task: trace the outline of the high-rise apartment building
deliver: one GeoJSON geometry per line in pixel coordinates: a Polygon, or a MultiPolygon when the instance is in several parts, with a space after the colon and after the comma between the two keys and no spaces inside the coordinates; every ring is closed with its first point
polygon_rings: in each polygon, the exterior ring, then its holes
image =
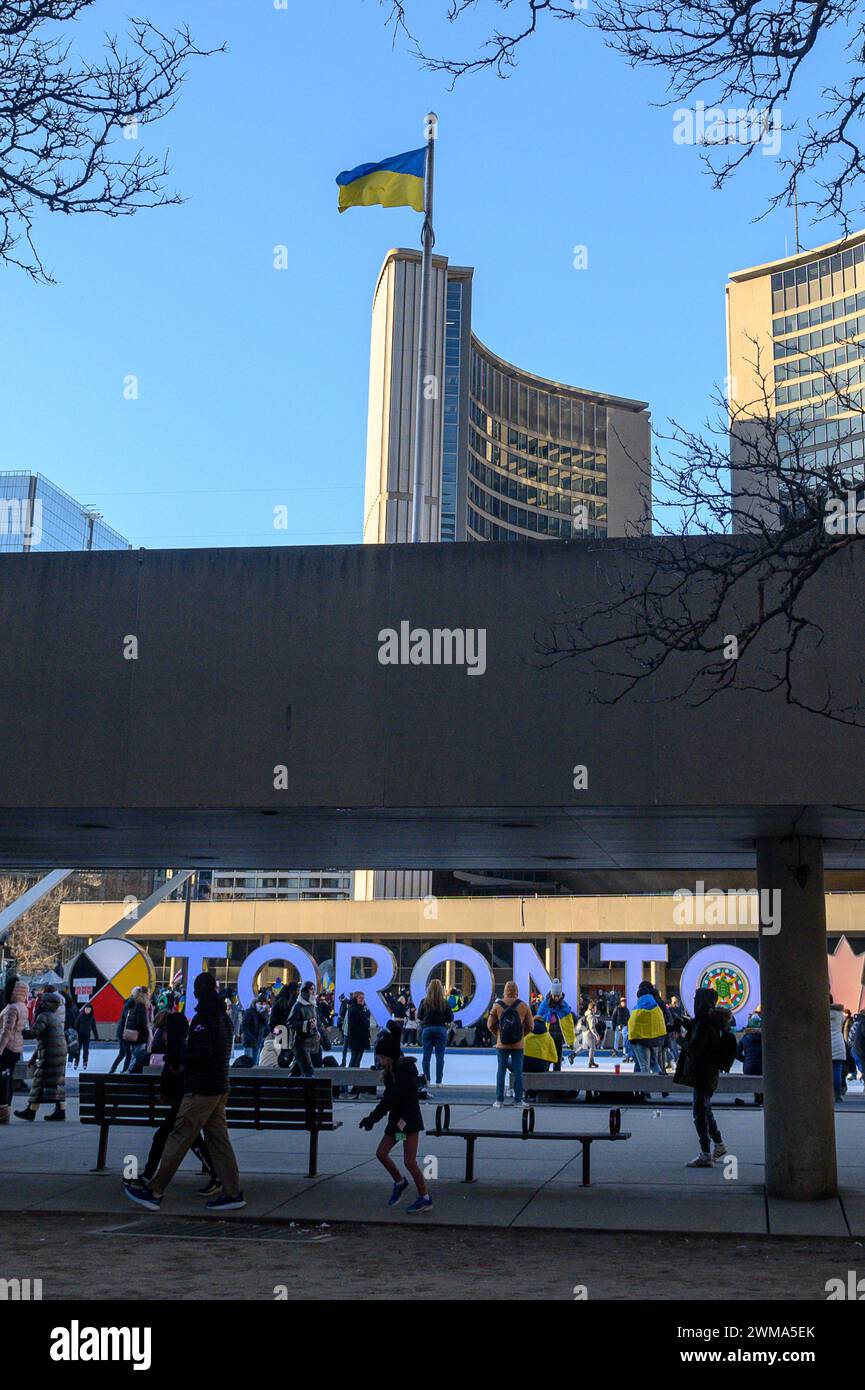
{"type": "Polygon", "coordinates": [[[99,511],[83,506],[41,474],[19,471],[0,471],[0,553],[18,552],[97,551],[130,548],[130,543],[105,523],[99,511]]]}
{"type": "Polygon", "coordinates": [[[827,466],[840,468],[853,484],[865,480],[865,416],[861,407],[865,365],[865,231],[826,245],[731,274],[726,288],[728,380],[731,422],[731,486],[735,530],[747,530],[757,519],[769,525],[782,517],[786,503],[783,481],[784,450],[797,455],[796,473],[807,478],[809,463],[813,462],[815,477],[827,466]],[[767,418],[777,433],[778,451],[774,453],[766,428],[767,418]]]}
{"type": "MultiPolygon", "coordinates": [[[[428,489],[424,541],[566,539],[648,533],[651,525],[650,420],[647,403],[562,384],[517,368],[490,351],[472,332],[472,268],[451,266],[445,256],[433,257],[432,370],[427,388],[433,401],[432,446],[434,463],[428,489]]],[[[411,538],[413,457],[421,253],[402,249],[388,252],[376,285],[373,303],[366,480],[363,535],[366,542],[406,542],[411,538]]]]}

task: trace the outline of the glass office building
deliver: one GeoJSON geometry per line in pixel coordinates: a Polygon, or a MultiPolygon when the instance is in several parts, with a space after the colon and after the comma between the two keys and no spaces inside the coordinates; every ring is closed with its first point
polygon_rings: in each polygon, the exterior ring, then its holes
{"type": "Polygon", "coordinates": [[[734,498],[738,530],[747,529],[749,517],[783,517],[785,504],[783,485],[775,487],[774,508],[764,494],[772,489],[772,479],[754,484],[748,449],[760,451],[760,421],[772,417],[782,455],[796,453],[799,474],[813,460],[815,477],[828,468],[839,468],[853,485],[865,481],[865,416],[861,407],[865,367],[865,231],[851,237],[771,263],[732,273],[727,288],[727,317],[734,498]]]}
{"type": "MultiPolygon", "coordinates": [[[[433,468],[424,515],[425,541],[581,539],[651,532],[650,419],[646,402],[579,388],[534,375],[498,357],[472,332],[472,268],[452,266],[445,256],[433,256],[431,344],[435,408],[432,423],[433,468]]],[[[411,539],[417,341],[420,292],[420,253],[402,249],[389,251],[378,278],[373,301],[364,527],[365,542],[403,542],[411,539]]]]}
{"type": "Polygon", "coordinates": [[[42,475],[17,471],[0,471],[0,553],[20,552],[99,551],[130,548],[130,542],[105,523],[100,513],[82,505],[42,475]]]}

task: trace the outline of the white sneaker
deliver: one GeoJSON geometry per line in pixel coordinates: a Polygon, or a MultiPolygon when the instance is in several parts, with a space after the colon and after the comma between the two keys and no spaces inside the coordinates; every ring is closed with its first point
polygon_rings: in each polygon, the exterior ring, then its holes
{"type": "Polygon", "coordinates": [[[518,1108],[530,1108],[529,1103],[523,1099],[515,1103],[518,1108]]]}
{"type": "Polygon", "coordinates": [[[713,1160],[718,1160],[728,1153],[726,1146],[721,1142],[713,1146],[712,1156],[713,1160]]]}
{"type": "Polygon", "coordinates": [[[711,1168],[715,1165],[712,1156],[707,1153],[701,1153],[698,1157],[690,1161],[685,1165],[689,1168],[711,1168]]]}
{"type": "Polygon", "coordinates": [[[499,1109],[503,1108],[503,1101],[496,1100],[493,1104],[493,1109],[499,1109]]]}

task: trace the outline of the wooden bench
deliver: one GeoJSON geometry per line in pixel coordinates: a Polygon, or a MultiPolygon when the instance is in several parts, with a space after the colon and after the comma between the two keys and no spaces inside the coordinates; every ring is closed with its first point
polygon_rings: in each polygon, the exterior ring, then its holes
{"type": "Polygon", "coordinates": [[[462,1128],[452,1128],[450,1121],[450,1104],[436,1106],[435,1127],[426,1133],[434,1137],[454,1137],[464,1139],[466,1146],[465,1184],[474,1182],[474,1149],[478,1139],[507,1139],[579,1142],[582,1147],[582,1186],[590,1186],[590,1163],[591,1145],[596,1142],[613,1142],[630,1139],[632,1133],[620,1130],[620,1111],[616,1109],[610,1111],[610,1132],[567,1132],[535,1131],[535,1108],[529,1107],[522,1110],[522,1127],[520,1132],[496,1129],[462,1128]]]}
{"type": "MultiPolygon", "coordinates": [[[[229,1129],[308,1131],[310,1136],[308,1176],[317,1176],[318,1133],[334,1131],[342,1125],[334,1118],[331,1079],[288,1078],[277,1071],[256,1069],[257,1074],[250,1077],[249,1070],[230,1071],[226,1116],[229,1129]]],[[[159,1096],[159,1075],[154,1070],[146,1074],[82,1075],[80,1079],[79,1116],[81,1123],[98,1126],[100,1131],[96,1171],[104,1170],[106,1164],[109,1129],[113,1126],[154,1128],[165,1120],[170,1108],[159,1096]]]]}
{"type": "MultiPolygon", "coordinates": [[[[625,1071],[619,1073],[603,1070],[580,1070],[565,1067],[559,1072],[523,1073],[524,1090],[539,1094],[563,1092],[583,1093],[587,1102],[597,1093],[640,1093],[648,1095],[668,1092],[672,1095],[693,1096],[692,1088],[676,1083],[672,1074],[662,1075],[625,1071]]],[[[762,1094],[766,1088],[763,1076],[746,1076],[740,1073],[721,1074],[715,1093],[716,1096],[762,1094]]]]}

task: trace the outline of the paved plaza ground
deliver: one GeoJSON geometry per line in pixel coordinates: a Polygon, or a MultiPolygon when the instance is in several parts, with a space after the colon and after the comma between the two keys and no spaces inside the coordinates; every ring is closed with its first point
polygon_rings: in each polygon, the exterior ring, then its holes
{"type": "MultiPolygon", "coordinates": [[[[43,1278],[46,1298],[74,1295],[98,1299],[142,1293],[165,1298],[274,1298],[274,1288],[302,1279],[302,1298],[369,1298],[390,1261],[405,1271],[406,1296],[498,1298],[505,1279],[532,1297],[571,1299],[582,1285],[590,1298],[715,1298],[824,1299],[827,1279],[865,1271],[865,1100],[857,1083],[835,1113],[841,1195],[832,1201],[802,1204],[767,1199],[763,1190],[763,1113],[754,1106],[718,1105],[717,1116],[734,1164],[701,1171],[684,1167],[697,1150],[689,1108],[684,1099],[623,1107],[622,1126],[634,1136],[626,1142],[592,1147],[592,1187],[581,1188],[581,1152],[576,1141],[479,1140],[474,1185],[464,1184],[464,1142],[423,1136],[419,1154],[433,1166],[433,1212],[417,1218],[386,1205],[390,1182],[373,1156],[377,1138],[357,1128],[370,1100],[336,1101],[337,1131],[321,1135],[318,1176],[307,1177],[308,1138],[304,1133],[233,1131],[248,1206],[219,1220],[205,1215],[198,1166],[190,1157],[181,1168],[157,1216],[131,1206],[121,1188],[121,1166],[131,1154],[144,1159],[150,1131],[112,1128],[106,1172],[95,1173],[98,1130],[78,1123],[77,1078],[70,1073],[66,1124],[28,1123],[15,1119],[0,1129],[0,1241],[4,1270],[43,1278]],[[640,1250],[640,1280],[628,1275],[637,1242],[640,1250]],[[87,1246],[85,1264],[67,1253],[87,1246]]],[[[446,1085],[434,1098],[452,1103],[452,1124],[519,1132],[519,1111],[491,1109],[492,1091],[477,1085],[446,1085]]],[[[538,1105],[536,1129],[607,1131],[607,1108],[580,1103],[538,1105]]],[[[95,1070],[105,1070],[112,1053],[103,1049],[92,1055],[95,1070]]],[[[426,1124],[432,1125],[435,1105],[424,1105],[426,1124]]]]}

